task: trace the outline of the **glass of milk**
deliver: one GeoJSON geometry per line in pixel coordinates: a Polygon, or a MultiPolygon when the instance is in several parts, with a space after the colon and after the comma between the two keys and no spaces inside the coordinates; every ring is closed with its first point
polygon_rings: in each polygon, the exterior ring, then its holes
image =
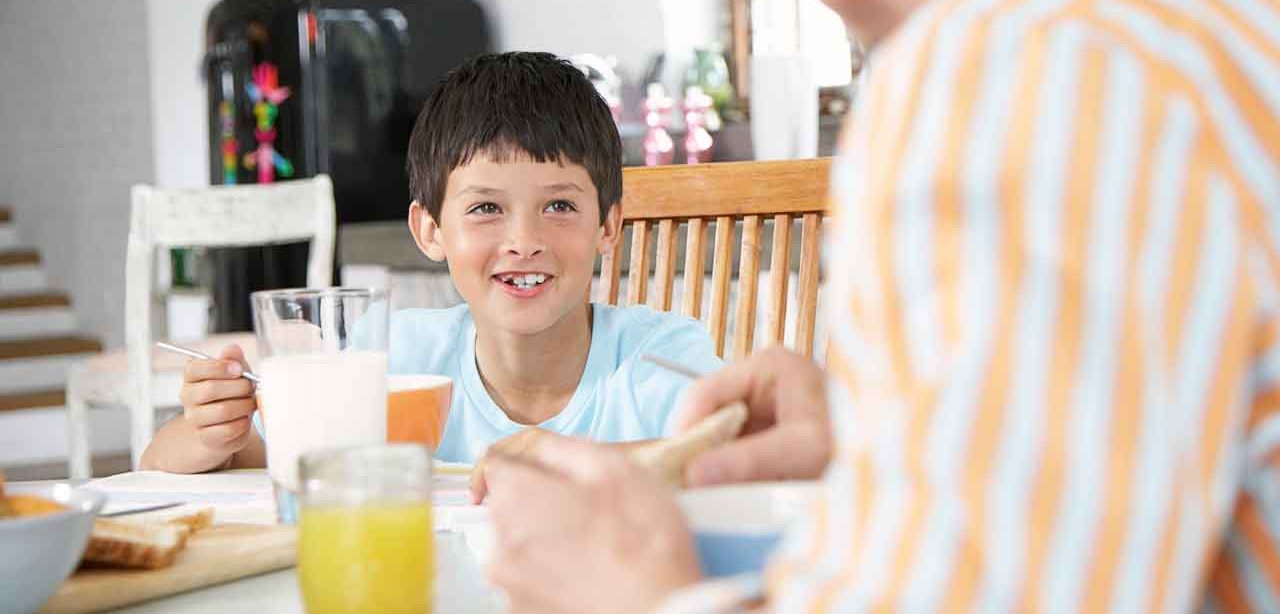
{"type": "Polygon", "coordinates": [[[386,442],[388,304],[386,291],[362,288],[265,290],[251,295],[260,359],[256,370],[262,381],[257,396],[266,444],[268,472],[275,488],[278,520],[291,524],[296,523],[299,461],[304,454],[326,449],[382,443],[386,442]]]}

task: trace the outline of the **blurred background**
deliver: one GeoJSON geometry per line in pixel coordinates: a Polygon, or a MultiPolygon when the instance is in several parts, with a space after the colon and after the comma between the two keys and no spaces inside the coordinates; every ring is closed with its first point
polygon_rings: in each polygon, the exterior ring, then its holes
{"type": "MultiPolygon", "coordinates": [[[[816,0],[421,0],[416,1],[188,0],[0,0],[0,434],[0,466],[15,479],[59,477],[67,474],[66,374],[74,365],[124,345],[125,246],[129,228],[130,188],[136,184],[181,188],[280,181],[326,173],[333,179],[338,222],[334,283],[391,287],[398,306],[446,306],[458,300],[444,270],[421,257],[403,226],[408,201],[403,152],[420,105],[447,70],[476,52],[513,50],[546,50],[570,59],[590,77],[614,110],[629,165],[831,155],[841,119],[849,108],[859,57],[837,17],[816,0]],[[710,140],[685,139],[693,131],[704,131],[710,140]],[[693,108],[695,125],[686,126],[686,112],[693,108]]],[[[305,285],[306,244],[209,250],[176,249],[157,258],[155,335],[180,341],[250,328],[247,295],[254,289],[305,285]]],[[[94,407],[88,422],[95,474],[128,468],[128,411],[122,407],[94,407]]]]}

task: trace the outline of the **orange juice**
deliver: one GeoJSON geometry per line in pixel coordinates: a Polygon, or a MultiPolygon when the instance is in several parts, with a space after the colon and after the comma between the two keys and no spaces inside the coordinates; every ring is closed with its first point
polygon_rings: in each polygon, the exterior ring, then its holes
{"type": "Polygon", "coordinates": [[[298,573],[307,614],[428,614],[432,609],[434,570],[434,549],[431,506],[429,502],[384,502],[355,505],[304,506],[299,523],[298,573]]]}
{"type": "Polygon", "coordinates": [[[428,375],[389,375],[388,379],[387,442],[406,442],[427,444],[434,449],[439,446],[450,405],[452,383],[449,377],[428,375]]]}

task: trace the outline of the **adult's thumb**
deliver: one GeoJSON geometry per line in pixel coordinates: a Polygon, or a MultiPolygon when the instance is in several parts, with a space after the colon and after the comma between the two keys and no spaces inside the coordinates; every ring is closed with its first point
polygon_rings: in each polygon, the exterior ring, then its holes
{"type": "Polygon", "coordinates": [[[685,478],[688,485],[693,487],[742,482],[816,478],[823,472],[828,459],[828,443],[814,441],[814,433],[811,429],[776,427],[743,438],[709,451],[693,459],[686,468],[685,478]]]}

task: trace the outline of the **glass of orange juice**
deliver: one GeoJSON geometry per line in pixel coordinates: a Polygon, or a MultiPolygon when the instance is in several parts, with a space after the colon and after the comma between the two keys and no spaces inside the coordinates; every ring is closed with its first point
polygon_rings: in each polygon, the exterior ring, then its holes
{"type": "Polygon", "coordinates": [[[298,576],[308,614],[372,612],[391,614],[428,614],[432,609],[434,582],[434,544],[431,501],[431,457],[428,447],[421,444],[399,443],[371,445],[305,454],[299,463],[302,487],[299,523],[298,576]]]}
{"type": "Polygon", "coordinates": [[[452,381],[450,377],[437,375],[388,375],[387,437],[389,442],[406,442],[426,444],[436,450],[441,440],[451,403],[452,381]]]}

